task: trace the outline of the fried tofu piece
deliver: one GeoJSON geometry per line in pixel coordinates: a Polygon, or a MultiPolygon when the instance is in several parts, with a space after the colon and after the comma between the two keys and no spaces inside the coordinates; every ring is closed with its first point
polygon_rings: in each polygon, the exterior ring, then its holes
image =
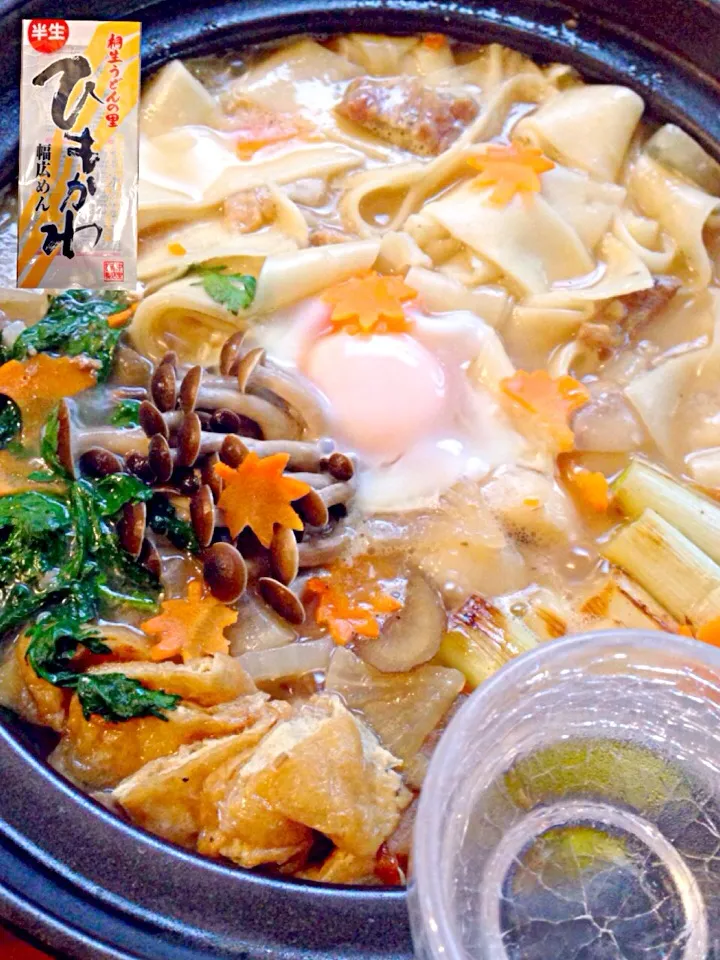
{"type": "MultiPolygon", "coordinates": [[[[179,695],[184,699],[203,706],[212,706],[257,692],[255,684],[238,660],[225,654],[194,658],[186,663],[133,661],[122,665],[122,671],[126,676],[139,681],[149,688],[179,695]]],[[[118,672],[118,663],[108,663],[90,668],[89,673],[97,674],[118,672]]]]}
{"type": "Polygon", "coordinates": [[[94,714],[86,721],[76,695],[71,699],[64,736],[49,758],[51,765],[61,773],[91,789],[113,787],[152,760],[175,753],[182,745],[241,732],[258,721],[269,708],[267,694],[258,693],[208,708],[185,701],[180,703],[175,710],[168,711],[164,720],[150,716],[113,724],[94,714]]]}
{"type": "Polygon", "coordinates": [[[313,829],[327,835],[340,849],[360,857],[370,857],[397,826],[402,810],[411,798],[395,768],[400,762],[380,745],[374,734],[335,697],[316,697],[298,707],[291,719],[278,725],[263,739],[248,761],[208,779],[204,807],[208,817],[198,845],[200,852],[226,856],[246,866],[269,862],[281,863],[293,856],[293,839],[298,846],[304,836],[310,844],[313,829]]]}
{"type": "Polygon", "coordinates": [[[211,856],[223,856],[247,868],[265,864],[283,864],[293,861],[303,863],[313,843],[313,831],[304,825],[294,822],[254,794],[252,787],[241,773],[249,758],[243,755],[230,760],[208,777],[203,788],[200,807],[201,830],[197,846],[198,852],[211,856]]]}
{"type": "Polygon", "coordinates": [[[49,727],[60,733],[64,727],[70,696],[70,691],[55,686],[38,676],[26,658],[26,654],[30,641],[29,637],[21,636],[8,651],[0,668],[0,704],[12,710],[25,720],[32,723],[49,727]]]}
{"type": "Polygon", "coordinates": [[[374,856],[359,857],[346,851],[335,849],[321,864],[311,867],[296,874],[300,878],[317,882],[326,883],[360,884],[379,885],[379,880],[374,876],[375,860],[374,856]]]}
{"type": "Polygon", "coordinates": [[[111,794],[112,798],[133,821],[151,832],[180,845],[194,848],[200,829],[200,800],[205,781],[219,767],[231,758],[247,756],[276,722],[287,717],[292,710],[288,704],[278,702],[268,705],[267,711],[250,727],[238,734],[183,746],[174,754],[152,760],[118,785],[111,794]]]}

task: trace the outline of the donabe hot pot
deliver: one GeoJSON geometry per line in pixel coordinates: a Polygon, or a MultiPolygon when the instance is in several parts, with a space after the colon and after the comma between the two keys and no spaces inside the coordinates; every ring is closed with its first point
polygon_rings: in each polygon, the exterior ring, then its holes
{"type": "MultiPolygon", "coordinates": [[[[84,960],[199,960],[212,957],[240,960],[351,960],[408,960],[412,955],[404,891],[395,889],[334,887],[271,879],[195,856],[126,824],[57,776],[41,761],[42,747],[33,734],[8,722],[0,725],[0,918],[54,952],[84,960]]],[[[442,32],[471,43],[503,42],[538,59],[571,63],[589,79],[624,83],[643,95],[651,118],[679,123],[708,150],[720,155],[720,3],[710,0],[604,0],[567,4],[543,0],[456,3],[443,0],[283,0],[248,0],[211,4],[182,0],[174,3],[140,2],[61,3],[50,11],[40,3],[0,3],[3,42],[0,48],[0,186],[11,184],[16,175],[20,21],[57,13],[68,19],[141,19],[143,26],[143,64],[145,77],[170,58],[222,52],[301,33],[326,34],[355,31],[401,34],[422,31],[442,32]]]]}

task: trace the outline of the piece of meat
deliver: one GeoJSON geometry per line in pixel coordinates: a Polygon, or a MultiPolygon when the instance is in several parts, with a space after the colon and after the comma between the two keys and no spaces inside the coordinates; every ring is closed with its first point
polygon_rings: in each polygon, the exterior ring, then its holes
{"type": "Polygon", "coordinates": [[[661,275],[655,277],[651,288],[626,295],[618,298],[625,311],[625,316],[621,324],[630,336],[634,336],[659,314],[664,309],[680,288],[681,284],[679,278],[669,275],[661,275]]]}
{"type": "Polygon", "coordinates": [[[365,76],[351,81],[336,109],[339,114],[363,127],[381,139],[420,155],[437,155],[447,148],[459,135],[465,126],[475,118],[478,112],[478,105],[472,98],[455,96],[448,93],[440,93],[427,87],[418,79],[413,77],[384,79],[365,76]]]}
{"type": "Polygon", "coordinates": [[[226,223],[231,229],[244,234],[253,232],[259,229],[274,217],[275,209],[275,204],[268,189],[263,186],[234,193],[224,200],[223,212],[226,223]]]}
{"type": "Polygon", "coordinates": [[[353,238],[348,234],[337,228],[325,227],[319,227],[310,231],[309,240],[310,246],[320,246],[343,243],[353,238]]]}
{"type": "Polygon", "coordinates": [[[580,327],[577,334],[577,339],[586,346],[594,350],[601,356],[609,355],[621,342],[621,337],[608,323],[585,322],[580,327]]]}
{"type": "Polygon", "coordinates": [[[609,357],[615,350],[636,340],[649,323],[660,314],[680,288],[681,282],[675,276],[662,275],[654,278],[652,287],[612,299],[604,304],[594,320],[581,325],[577,334],[577,340],[596,352],[601,359],[609,357]]]}

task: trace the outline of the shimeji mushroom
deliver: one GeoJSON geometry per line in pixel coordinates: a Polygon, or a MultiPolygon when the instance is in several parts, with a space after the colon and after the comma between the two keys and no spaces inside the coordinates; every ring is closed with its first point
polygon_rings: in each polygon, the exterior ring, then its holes
{"type": "MultiPolygon", "coordinates": [[[[56,454],[60,463],[71,477],[77,477],[76,463],[83,455],[100,448],[118,456],[125,456],[132,452],[147,453],[149,442],[143,430],[139,428],[125,429],[103,426],[81,429],[76,428],[73,424],[68,402],[64,399],[59,402],[57,417],[57,441],[56,454]]],[[[89,463],[97,465],[101,460],[101,456],[94,451],[89,463]]],[[[106,460],[107,466],[111,462],[106,460]]]]}

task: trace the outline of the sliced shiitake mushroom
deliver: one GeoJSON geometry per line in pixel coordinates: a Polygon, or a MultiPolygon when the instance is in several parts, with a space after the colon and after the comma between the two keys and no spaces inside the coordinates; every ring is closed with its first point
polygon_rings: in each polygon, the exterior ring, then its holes
{"type": "Polygon", "coordinates": [[[404,672],[431,659],[439,648],[446,625],[446,613],[441,599],[435,587],[416,569],[409,575],[403,608],[386,622],[379,637],[375,639],[356,639],[355,651],[364,660],[372,666],[386,673],[404,672]]]}

